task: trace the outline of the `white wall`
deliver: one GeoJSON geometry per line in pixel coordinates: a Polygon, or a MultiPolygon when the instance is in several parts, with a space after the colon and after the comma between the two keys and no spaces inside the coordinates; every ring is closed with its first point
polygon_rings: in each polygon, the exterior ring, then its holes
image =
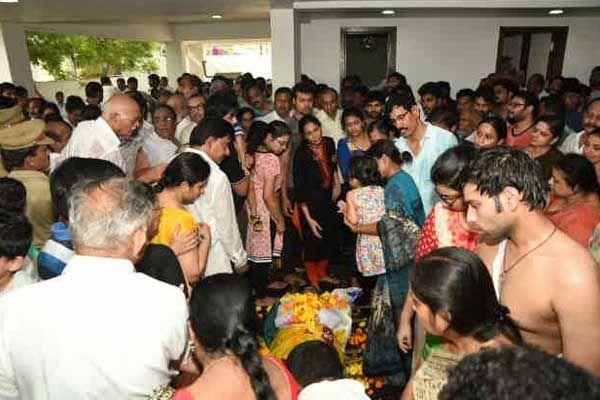
{"type": "Polygon", "coordinates": [[[476,88],[480,78],[495,70],[499,31],[500,26],[568,26],[569,30],[563,72],[564,76],[574,76],[586,83],[592,67],[600,63],[600,47],[597,42],[600,35],[600,17],[528,18],[431,17],[397,17],[399,18],[357,19],[316,19],[301,22],[301,65],[302,71],[318,81],[338,87],[340,82],[339,70],[340,64],[340,27],[397,26],[397,41],[396,64],[397,70],[405,74],[414,90],[429,80],[444,80],[450,82],[454,92],[463,87],[476,88]]]}
{"type": "Polygon", "coordinates": [[[270,37],[270,25],[269,20],[261,20],[259,21],[224,22],[206,23],[180,23],[171,25],[174,38],[179,41],[192,40],[236,39],[261,39],[270,37]]]}

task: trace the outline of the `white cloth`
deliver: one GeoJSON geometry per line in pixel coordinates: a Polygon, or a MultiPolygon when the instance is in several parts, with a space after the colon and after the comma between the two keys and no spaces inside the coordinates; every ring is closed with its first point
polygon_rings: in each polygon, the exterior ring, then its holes
{"type": "Polygon", "coordinates": [[[323,135],[326,136],[331,137],[336,145],[342,139],[347,136],[342,128],[341,122],[342,110],[337,110],[335,118],[332,119],[325,111],[318,109],[314,109],[313,115],[320,121],[322,125],[323,135]]]}
{"type": "Polygon", "coordinates": [[[287,118],[283,118],[274,110],[261,117],[256,118],[255,120],[262,121],[266,123],[270,123],[274,121],[280,121],[290,125],[291,111],[287,118]]]}
{"type": "Polygon", "coordinates": [[[182,146],[186,146],[189,145],[191,134],[193,130],[197,125],[198,124],[192,121],[191,120],[192,123],[184,127],[181,132],[181,136],[179,140],[182,146]]]}
{"type": "Polygon", "coordinates": [[[103,96],[102,107],[114,94],[118,93],[121,93],[117,88],[111,85],[105,85],[107,86],[102,86],[103,90],[103,96]]]}
{"type": "Polygon", "coordinates": [[[298,400],[329,400],[333,399],[356,400],[368,400],[370,399],[365,392],[365,388],[361,382],[351,379],[338,379],[340,380],[328,381],[323,381],[306,386],[299,394],[298,400]]]}
{"type": "Polygon", "coordinates": [[[507,243],[508,245],[508,240],[504,239],[499,245],[498,248],[498,252],[492,263],[492,276],[493,284],[496,296],[500,303],[501,287],[501,278],[504,262],[507,243]]]}
{"type": "Polygon", "coordinates": [[[0,399],[22,399],[33,400],[138,399],[147,398],[157,386],[167,384],[173,375],[168,367],[169,361],[179,359],[184,350],[187,339],[186,333],[187,305],[182,290],[135,271],[133,264],[129,260],[94,257],[75,256],[70,261],[61,276],[22,288],[7,295],[0,299],[0,399]]]}
{"type": "MultiPolygon", "coordinates": [[[[97,119],[92,121],[81,121],[74,130],[68,143],[62,151],[60,157],[61,161],[72,157],[93,158],[105,160],[113,163],[126,172],[126,162],[121,151],[121,142],[116,134],[101,116],[97,119]]],[[[56,166],[60,163],[56,162],[52,166],[56,166]]]]}
{"type": "Polygon", "coordinates": [[[247,263],[247,255],[242,243],[238,227],[231,186],[226,174],[219,167],[207,154],[200,150],[189,148],[185,151],[200,154],[210,167],[210,175],[203,194],[193,204],[186,206],[197,221],[208,224],[211,231],[211,246],[206,268],[205,277],[219,273],[232,273],[231,262],[237,268],[247,263]]]}
{"type": "Polygon", "coordinates": [[[151,132],[143,138],[142,145],[142,149],[147,156],[151,167],[154,167],[160,164],[169,162],[174,157],[178,150],[178,146],[170,140],[162,138],[155,132],[151,132]]]}
{"type": "Polygon", "coordinates": [[[574,153],[579,154],[583,154],[583,148],[579,144],[581,136],[584,134],[584,131],[580,131],[580,132],[573,134],[568,135],[563,142],[559,149],[563,154],[574,153]]]}
{"type": "Polygon", "coordinates": [[[177,124],[175,136],[180,143],[188,143],[189,141],[189,136],[187,141],[183,141],[183,133],[191,126],[195,126],[195,124],[188,116],[183,119],[177,124]]]}

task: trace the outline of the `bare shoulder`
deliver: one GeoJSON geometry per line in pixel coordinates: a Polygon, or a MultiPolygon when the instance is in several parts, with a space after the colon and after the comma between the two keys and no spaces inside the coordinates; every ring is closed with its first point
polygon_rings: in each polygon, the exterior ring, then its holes
{"type": "Polygon", "coordinates": [[[545,255],[548,259],[548,269],[552,276],[553,280],[559,287],[566,288],[575,288],[600,290],[600,270],[596,262],[587,249],[582,246],[563,232],[559,230],[551,241],[545,255]]]}

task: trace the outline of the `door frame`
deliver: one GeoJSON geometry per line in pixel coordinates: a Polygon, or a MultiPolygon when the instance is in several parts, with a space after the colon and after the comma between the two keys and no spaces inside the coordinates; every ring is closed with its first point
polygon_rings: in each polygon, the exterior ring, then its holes
{"type": "Polygon", "coordinates": [[[386,53],[387,55],[387,70],[396,69],[396,49],[397,27],[393,26],[387,27],[342,27],[340,31],[341,37],[340,44],[341,42],[340,55],[340,83],[346,75],[346,66],[347,56],[346,51],[347,37],[351,36],[369,34],[387,34],[388,38],[386,53]]]}
{"type": "Polygon", "coordinates": [[[523,34],[523,40],[519,65],[520,70],[525,72],[526,77],[528,77],[528,62],[531,37],[532,33],[538,33],[543,32],[552,34],[552,42],[553,46],[551,51],[548,56],[547,65],[545,76],[547,82],[553,76],[562,74],[564,59],[569,28],[562,26],[541,26],[537,27],[525,26],[501,26],[499,32],[496,66],[496,72],[500,72],[501,62],[501,58],[503,51],[503,38],[512,34],[523,34]],[[555,66],[550,62],[552,54],[555,54],[558,61],[555,66]]]}

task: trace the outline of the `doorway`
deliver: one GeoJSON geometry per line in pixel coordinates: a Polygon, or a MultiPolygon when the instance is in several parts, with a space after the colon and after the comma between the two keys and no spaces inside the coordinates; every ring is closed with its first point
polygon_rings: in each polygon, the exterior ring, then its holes
{"type": "Polygon", "coordinates": [[[341,33],[341,55],[340,68],[341,78],[352,75],[356,75],[360,77],[363,83],[370,88],[379,85],[387,76],[389,72],[395,70],[396,27],[383,27],[369,28],[342,28],[341,33]]]}
{"type": "Polygon", "coordinates": [[[525,82],[532,74],[540,74],[544,76],[547,83],[553,77],[562,75],[562,71],[568,31],[568,27],[500,27],[496,72],[515,71],[520,71],[521,77],[525,82]]]}

